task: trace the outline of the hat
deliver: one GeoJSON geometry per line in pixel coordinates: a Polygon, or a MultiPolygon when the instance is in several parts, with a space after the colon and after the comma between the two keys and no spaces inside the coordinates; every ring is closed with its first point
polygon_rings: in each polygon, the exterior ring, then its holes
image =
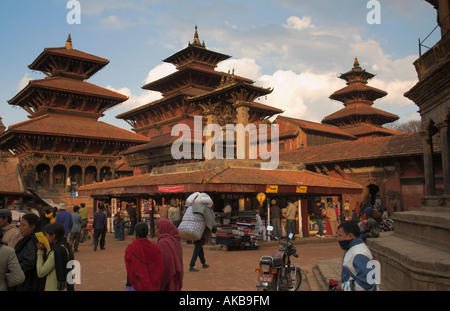
{"type": "Polygon", "coordinates": [[[365,214],[370,217],[374,216],[373,215],[373,208],[371,207],[366,207],[368,208],[364,209],[363,213],[364,211],[364,215],[365,214]]]}
{"type": "Polygon", "coordinates": [[[65,211],[66,207],[66,204],[64,203],[60,203],[58,207],[58,209],[64,209],[65,211]]]}
{"type": "Polygon", "coordinates": [[[0,216],[1,218],[8,217],[12,217],[12,215],[11,211],[5,208],[1,208],[3,209],[0,209],[0,216]]]}

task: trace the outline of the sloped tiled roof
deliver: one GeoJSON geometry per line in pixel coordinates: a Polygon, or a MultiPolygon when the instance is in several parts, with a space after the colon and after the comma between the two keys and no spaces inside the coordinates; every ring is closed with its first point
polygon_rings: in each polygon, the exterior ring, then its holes
{"type": "Polygon", "coordinates": [[[51,47],[49,48],[45,48],[43,52],[33,61],[34,62],[27,67],[34,70],[37,69],[39,64],[43,62],[48,54],[52,54],[60,56],[89,61],[105,65],[109,63],[109,60],[84,52],[74,49],[68,49],[65,47],[51,47]]]}
{"type": "MultiPolygon", "coordinates": [[[[299,163],[303,163],[307,165],[364,160],[404,156],[419,155],[423,155],[423,139],[419,133],[411,133],[409,134],[399,135],[362,140],[353,141],[314,146],[280,153],[280,161],[286,161],[299,163]]],[[[438,146],[434,151],[439,151],[438,146]]]]}
{"type": "Polygon", "coordinates": [[[306,131],[313,131],[326,133],[334,135],[343,136],[356,139],[356,137],[343,130],[336,126],[332,125],[323,124],[309,121],[282,116],[277,116],[277,120],[285,121],[300,127],[301,128],[306,131]]]}
{"type": "Polygon", "coordinates": [[[332,99],[339,100],[341,101],[348,98],[352,97],[352,93],[365,93],[365,98],[373,101],[379,98],[381,98],[387,95],[387,92],[367,85],[362,83],[353,83],[333,93],[330,97],[332,99]]]}
{"type": "Polygon", "coordinates": [[[22,96],[26,94],[31,88],[40,88],[52,90],[72,93],[105,98],[111,99],[117,101],[122,102],[128,99],[128,97],[124,95],[107,89],[84,81],[63,77],[47,77],[47,78],[35,80],[31,80],[27,86],[12,99],[7,102],[12,105],[16,105],[20,104],[22,96]]]}
{"type": "Polygon", "coordinates": [[[358,137],[366,135],[379,134],[386,136],[397,135],[401,135],[405,134],[404,132],[372,125],[373,124],[360,124],[353,126],[343,127],[342,129],[351,134],[358,137]]]}
{"type": "Polygon", "coordinates": [[[145,137],[123,129],[91,118],[47,114],[42,116],[10,126],[7,132],[22,133],[27,133],[59,136],[82,137],[97,139],[121,141],[127,141],[139,143],[147,142],[150,140],[145,137]]]}
{"type": "Polygon", "coordinates": [[[384,111],[365,104],[355,105],[348,106],[332,114],[325,117],[322,122],[330,124],[334,120],[342,118],[350,117],[365,116],[379,116],[388,121],[384,123],[392,122],[399,119],[397,115],[389,113],[384,111]]]}
{"type": "Polygon", "coordinates": [[[119,192],[128,187],[136,188],[144,186],[188,185],[196,184],[235,185],[267,185],[296,186],[300,185],[304,186],[326,188],[336,188],[352,190],[361,190],[361,185],[348,181],[330,177],[304,170],[262,170],[259,168],[252,168],[232,167],[224,165],[210,169],[203,169],[191,172],[179,172],[163,174],[157,174],[151,173],[93,184],[80,187],[80,193],[91,193],[94,191],[101,191],[107,193],[111,192],[118,193],[113,189],[118,189],[119,192]]]}

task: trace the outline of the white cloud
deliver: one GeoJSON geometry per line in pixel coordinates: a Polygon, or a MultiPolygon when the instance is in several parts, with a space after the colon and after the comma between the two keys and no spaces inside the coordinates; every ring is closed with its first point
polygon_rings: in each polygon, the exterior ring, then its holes
{"type": "Polygon", "coordinates": [[[235,76],[236,75],[254,80],[256,80],[260,77],[260,73],[261,67],[257,65],[255,59],[249,58],[242,58],[240,59],[229,59],[219,63],[216,69],[217,71],[226,72],[230,71],[231,73],[234,69],[235,76]]]}
{"type": "Polygon", "coordinates": [[[334,73],[315,74],[310,72],[302,73],[298,73],[291,71],[278,70],[272,75],[265,75],[259,78],[257,82],[264,87],[271,87],[275,90],[267,96],[267,100],[260,100],[261,103],[279,108],[285,111],[282,115],[318,122],[320,122],[324,116],[341,108],[343,104],[332,102],[328,98],[331,94],[340,87],[338,82],[334,73]]]}
{"type": "Polygon", "coordinates": [[[315,26],[311,24],[311,19],[310,17],[306,17],[300,18],[296,16],[292,16],[287,19],[287,24],[283,27],[290,29],[302,30],[308,28],[313,27],[315,26]]]}
{"type": "Polygon", "coordinates": [[[109,15],[108,17],[101,19],[100,20],[100,25],[105,28],[117,30],[117,29],[121,29],[136,25],[136,23],[120,18],[115,15],[109,15]]]}
{"type": "Polygon", "coordinates": [[[26,73],[21,79],[17,87],[17,90],[20,91],[25,87],[29,84],[28,83],[31,79],[29,73],[26,73]]]}
{"type": "Polygon", "coordinates": [[[150,70],[145,80],[145,84],[155,81],[162,78],[175,72],[176,70],[175,66],[169,63],[163,63],[159,65],[158,65],[154,68],[150,70]]]}

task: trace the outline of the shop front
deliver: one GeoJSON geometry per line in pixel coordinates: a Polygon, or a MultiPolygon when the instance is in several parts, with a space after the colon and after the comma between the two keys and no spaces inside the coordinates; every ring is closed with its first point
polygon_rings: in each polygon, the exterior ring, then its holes
{"type": "MultiPolygon", "coordinates": [[[[342,194],[360,194],[362,190],[358,184],[322,175],[305,170],[302,165],[286,164],[280,169],[268,171],[262,171],[253,162],[234,160],[217,160],[204,163],[197,163],[179,164],[155,169],[150,173],[80,187],[80,195],[91,196],[94,201],[94,208],[106,203],[110,208],[113,201],[116,209],[109,212],[112,216],[118,209],[124,211],[124,204],[135,203],[138,210],[138,221],[144,221],[149,224],[151,237],[155,235],[155,223],[161,215],[162,209],[168,206],[173,198],[177,206],[183,211],[185,207],[185,201],[189,195],[195,192],[207,192],[215,202],[213,208],[217,215],[216,220],[219,236],[222,231],[226,231],[223,236],[242,236],[260,234],[255,229],[257,224],[256,215],[258,211],[265,226],[270,224],[270,202],[275,199],[283,211],[286,207],[289,198],[295,202],[297,209],[296,224],[295,228],[297,237],[307,237],[314,233],[310,218],[312,204],[318,200],[326,200],[330,197],[333,201],[342,203],[342,194]],[[228,205],[231,207],[231,214],[226,222],[223,221],[224,207],[228,205]]],[[[285,236],[286,219],[281,217],[283,232],[285,236]]],[[[245,245],[253,246],[251,241],[245,245]]]]}

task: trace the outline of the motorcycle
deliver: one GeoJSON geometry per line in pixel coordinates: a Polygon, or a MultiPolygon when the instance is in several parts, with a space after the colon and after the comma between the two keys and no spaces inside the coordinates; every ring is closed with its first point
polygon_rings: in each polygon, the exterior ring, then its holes
{"type": "MultiPolygon", "coordinates": [[[[301,285],[302,279],[301,269],[295,265],[291,263],[290,256],[297,258],[296,249],[292,242],[292,232],[283,244],[281,240],[279,241],[280,249],[271,256],[261,256],[259,263],[259,268],[255,269],[258,274],[257,287],[258,290],[267,291],[297,291],[301,285]]],[[[269,226],[267,230],[271,230],[269,226]]]]}
{"type": "Polygon", "coordinates": [[[394,231],[394,221],[392,219],[388,218],[386,220],[382,220],[384,221],[379,225],[380,229],[381,232],[385,232],[394,231]]]}

